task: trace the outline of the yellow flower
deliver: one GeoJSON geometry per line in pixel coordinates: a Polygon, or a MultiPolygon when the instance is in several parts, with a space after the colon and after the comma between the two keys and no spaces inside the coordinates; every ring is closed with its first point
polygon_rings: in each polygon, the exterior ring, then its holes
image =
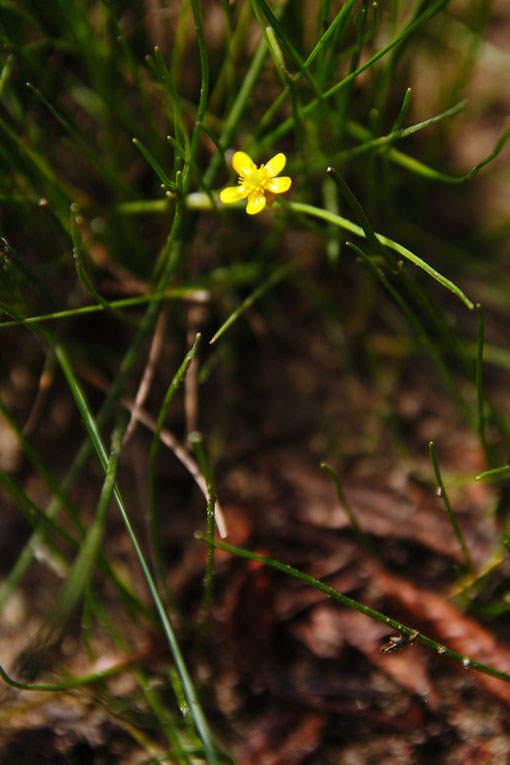
{"type": "Polygon", "coordinates": [[[234,153],[232,160],[232,166],[239,176],[238,186],[225,188],[220,194],[221,201],[227,204],[236,202],[248,197],[246,212],[251,215],[261,212],[266,205],[272,206],[276,194],[284,193],[290,188],[292,181],[290,177],[276,177],[283,169],[286,163],[286,156],[282,153],[277,154],[264,165],[264,163],[258,168],[247,154],[239,151],[234,153]]]}

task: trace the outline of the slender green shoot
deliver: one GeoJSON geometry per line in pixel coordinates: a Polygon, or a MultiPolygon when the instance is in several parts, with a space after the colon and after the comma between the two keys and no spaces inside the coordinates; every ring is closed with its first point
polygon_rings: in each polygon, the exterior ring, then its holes
{"type": "MultiPolygon", "coordinates": [[[[406,116],[411,102],[412,90],[409,86],[406,90],[401,108],[399,113],[394,123],[391,131],[389,137],[389,141],[391,141],[394,134],[399,132],[406,116]]],[[[447,113],[445,112],[443,116],[447,113]]]]}
{"type": "Polygon", "coordinates": [[[120,299],[99,304],[89,305],[42,315],[21,318],[10,321],[0,322],[0,329],[5,329],[17,326],[28,326],[54,320],[58,320],[91,314],[103,311],[107,311],[125,308],[134,308],[153,303],[160,303],[165,300],[191,297],[196,293],[198,288],[193,285],[187,286],[182,286],[159,291],[151,292],[145,295],[138,295],[134,297],[120,299]]]}
{"type": "Polygon", "coordinates": [[[285,563],[218,540],[209,542],[207,537],[198,531],[194,536],[201,541],[212,544],[217,548],[242,558],[252,560],[279,571],[315,588],[340,604],[357,611],[397,631],[404,637],[420,643],[438,654],[451,659],[459,663],[465,668],[470,668],[510,683],[510,674],[458,653],[432,639],[392,618],[355,600],[344,595],[328,585],[301,571],[285,563]]]}
{"type": "Polygon", "coordinates": [[[110,313],[123,323],[137,327],[137,322],[130,317],[125,315],[115,307],[110,304],[96,289],[92,284],[85,269],[84,260],[85,256],[83,242],[80,229],[80,222],[79,209],[75,202],[71,207],[70,226],[73,245],[73,256],[77,274],[80,281],[87,293],[106,311],[110,313]]]}
{"type": "Polygon", "coordinates": [[[444,503],[447,515],[456,537],[465,559],[465,564],[469,573],[474,576],[476,572],[474,566],[464,535],[459,525],[449,500],[442,478],[437,457],[435,445],[432,440],[429,444],[429,451],[438,487],[438,493],[441,497],[444,503]]]}
{"type": "MultiPolygon", "coordinates": [[[[302,118],[307,117],[322,103],[347,86],[363,72],[405,40],[437,13],[447,4],[450,0],[437,0],[421,14],[391,41],[356,69],[335,85],[326,90],[322,95],[302,108],[302,118]]],[[[279,127],[273,130],[261,140],[264,145],[277,143],[286,133],[294,127],[293,117],[281,123],[279,127]]]]}
{"type": "Polygon", "coordinates": [[[123,192],[133,196],[135,192],[131,187],[120,178],[118,174],[105,164],[95,152],[91,150],[90,146],[62,115],[31,82],[27,82],[26,85],[42,102],[52,115],[69,134],[79,147],[81,151],[98,171],[104,176],[113,187],[118,189],[123,192]]]}
{"type": "Polygon", "coordinates": [[[105,670],[77,677],[70,678],[60,683],[50,684],[28,683],[15,680],[8,675],[1,665],[0,668],[0,678],[7,684],[14,688],[25,691],[46,692],[59,692],[71,690],[102,681],[119,674],[133,667],[130,661],[124,661],[105,670]]]}
{"type": "MultiPolygon", "coordinates": [[[[453,175],[440,171],[409,155],[387,144],[383,140],[382,145],[376,144],[380,151],[385,151],[387,158],[394,163],[422,178],[452,185],[463,184],[469,181],[484,167],[495,159],[502,150],[510,137],[510,121],[508,121],[491,152],[468,172],[462,175],[453,175]]],[[[352,121],[348,121],[346,126],[347,134],[369,145],[374,141],[381,141],[370,130],[352,121]]],[[[347,159],[353,154],[347,153],[343,155],[347,159]]],[[[334,157],[335,162],[338,157],[334,157]]]]}
{"type": "Polygon", "coordinates": [[[67,575],[62,589],[53,602],[45,619],[44,634],[44,640],[49,642],[56,639],[66,623],[70,615],[88,584],[99,553],[101,544],[105,531],[107,515],[115,483],[121,440],[123,429],[118,425],[112,436],[112,448],[108,461],[105,479],[94,519],[88,529],[80,546],[78,555],[67,575]]]}
{"type": "Polygon", "coordinates": [[[172,380],[166,392],[163,403],[160,409],[149,452],[149,471],[148,475],[149,497],[149,524],[152,552],[155,569],[160,582],[164,581],[165,568],[160,543],[161,538],[157,508],[156,468],[160,445],[160,437],[165,423],[169,408],[179,387],[183,380],[193,360],[197,355],[202,335],[198,333],[192,347],[186,355],[181,365],[172,380]]]}
{"type": "Polygon", "coordinates": [[[497,480],[501,480],[505,479],[510,476],[510,464],[508,464],[503,466],[485,471],[477,475],[474,480],[478,481],[488,479],[497,480]]]}
{"type": "MultiPolygon", "coordinates": [[[[439,283],[454,294],[471,310],[474,308],[474,304],[459,287],[442,275],[436,270],[409,250],[396,242],[383,235],[377,233],[375,235],[379,243],[387,247],[408,260],[426,272],[439,283]]],[[[351,221],[341,216],[336,215],[326,210],[306,204],[297,202],[290,202],[288,205],[289,209],[322,219],[356,235],[365,238],[366,234],[361,226],[356,225],[351,221]]]]}
{"type": "Polygon", "coordinates": [[[451,373],[435,343],[431,339],[418,315],[409,305],[407,301],[403,298],[401,294],[375,264],[372,258],[359,247],[350,241],[345,245],[358,254],[364,263],[372,273],[375,279],[381,283],[408,319],[415,332],[418,339],[428,351],[434,360],[449,391],[453,394],[455,393],[455,383],[451,373]]]}
{"type": "MultiPolygon", "coordinates": [[[[262,39],[249,65],[240,87],[236,98],[231,107],[218,142],[225,151],[231,144],[242,117],[249,103],[250,98],[257,84],[268,54],[266,42],[262,39]]],[[[206,185],[211,186],[218,171],[224,162],[224,155],[219,152],[214,154],[203,177],[206,185]]]]}
{"type": "Polygon", "coordinates": [[[211,543],[214,539],[215,531],[215,515],[216,493],[212,468],[204,447],[202,434],[198,432],[193,432],[189,434],[189,440],[205,479],[207,488],[207,507],[206,511],[207,525],[207,536],[208,542],[207,551],[206,566],[204,578],[204,591],[202,600],[201,617],[201,624],[202,632],[204,635],[206,629],[213,598],[214,572],[214,548],[211,543]]]}
{"type": "MultiPolygon", "coordinates": [[[[197,154],[201,132],[200,126],[203,122],[206,111],[209,89],[209,62],[203,26],[202,15],[199,0],[191,0],[191,4],[195,26],[199,52],[201,77],[200,92],[195,121],[190,143],[189,160],[188,169],[185,173],[183,181],[183,190],[186,194],[189,187],[190,179],[191,165],[196,162],[197,154]]],[[[207,184],[204,177],[204,183],[207,184]]]]}
{"type": "MultiPolygon", "coordinates": [[[[165,609],[154,580],[131,523],[121,495],[119,489],[115,485],[114,494],[123,521],[139,562],[153,600],[165,635],[171,650],[183,686],[183,690],[209,762],[213,765],[218,763],[209,728],[199,703],[192,680],[187,668],[173,628],[165,609]]],[[[89,437],[103,468],[108,470],[108,462],[105,450],[94,417],[63,349],[57,345],[55,352],[84,422],[89,437]]]]}
{"type": "Polygon", "coordinates": [[[244,313],[271,288],[295,272],[295,267],[292,265],[284,265],[274,270],[231,314],[213,336],[209,342],[213,344],[231,327],[240,316],[244,313]]]}
{"type": "MultiPolygon", "coordinates": [[[[171,180],[164,170],[151,153],[138,138],[132,138],[133,143],[144,157],[152,168],[160,180],[163,188],[171,192],[175,192],[176,186],[175,182],[171,180]]],[[[183,152],[182,151],[179,146],[179,152],[183,152]]]]}
{"type": "Polygon", "coordinates": [[[321,469],[328,474],[333,481],[337,495],[339,503],[341,507],[348,519],[358,540],[364,549],[369,552],[373,552],[370,542],[366,534],[360,525],[352,508],[346,499],[338,474],[332,467],[325,463],[321,463],[321,469]]]}
{"type": "MultiPolygon", "coordinates": [[[[155,45],[154,52],[155,60],[161,77],[168,91],[172,103],[174,136],[176,144],[180,147],[184,146],[189,156],[189,137],[182,124],[181,101],[172,74],[166,66],[159,47],[155,45]]],[[[176,172],[182,170],[181,154],[176,156],[175,167],[176,172]]]]}
{"type": "MultiPolygon", "coordinates": [[[[383,150],[388,153],[390,148],[394,143],[407,137],[431,125],[452,117],[463,111],[466,107],[468,101],[464,100],[440,114],[417,123],[406,128],[393,127],[389,133],[385,135],[373,138],[362,143],[355,147],[347,149],[335,155],[335,162],[341,162],[352,159],[370,151],[383,150]]],[[[406,112],[409,105],[410,97],[410,89],[406,92],[406,98],[409,93],[409,97],[406,102],[405,98],[401,111],[398,116],[397,121],[404,118],[406,112]]]]}
{"type": "Polygon", "coordinates": [[[476,371],[476,383],[478,410],[478,430],[480,441],[487,457],[490,463],[490,456],[489,449],[486,438],[486,422],[484,406],[485,400],[483,385],[483,365],[484,343],[484,322],[482,306],[477,303],[476,308],[478,333],[477,344],[476,371]]]}

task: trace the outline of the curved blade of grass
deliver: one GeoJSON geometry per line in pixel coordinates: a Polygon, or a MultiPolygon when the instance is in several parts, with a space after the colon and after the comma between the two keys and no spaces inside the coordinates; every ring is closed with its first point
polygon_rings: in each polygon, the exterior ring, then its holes
{"type": "Polygon", "coordinates": [[[371,258],[360,248],[351,242],[346,242],[347,246],[356,252],[367,266],[372,273],[375,279],[382,284],[409,320],[420,341],[428,351],[435,362],[440,373],[449,392],[462,408],[465,408],[464,401],[452,376],[444,360],[442,355],[426,331],[422,323],[416,314],[382,272],[376,266],[371,258]]]}
{"type": "Polygon", "coordinates": [[[493,478],[499,480],[506,478],[508,473],[510,473],[510,465],[506,465],[486,471],[479,474],[474,479],[478,481],[488,478],[493,478]]]}
{"type": "MultiPolygon", "coordinates": [[[[474,307],[472,301],[465,295],[461,289],[409,250],[401,245],[379,233],[374,234],[379,243],[387,247],[408,260],[418,267],[422,269],[459,298],[471,311],[474,307]]],[[[366,238],[366,235],[362,227],[343,217],[314,206],[297,202],[290,202],[285,205],[292,210],[310,215],[314,217],[320,218],[362,238],[366,238]]]]}
{"type": "MultiPolygon", "coordinates": [[[[60,693],[101,682],[131,668],[148,702],[154,711],[172,747],[172,753],[181,765],[188,765],[191,761],[182,748],[179,732],[166,711],[163,707],[155,689],[150,687],[142,672],[136,668],[136,659],[128,658],[120,663],[105,670],[77,677],[72,677],[60,683],[50,684],[29,683],[17,681],[10,677],[0,665],[0,678],[8,685],[19,690],[39,692],[51,692],[60,693]]],[[[143,745],[136,729],[131,726],[126,726],[137,742],[143,745]]]]}
{"type": "MultiPolygon", "coordinates": [[[[405,637],[415,640],[430,649],[463,665],[504,681],[510,683],[510,675],[487,665],[464,656],[438,643],[434,640],[399,622],[337,591],[328,585],[301,571],[289,565],[276,560],[218,540],[213,540],[210,544],[219,549],[248,560],[252,560],[277,570],[315,588],[342,605],[357,611],[396,630],[405,637]]],[[[201,541],[208,543],[207,536],[198,532],[194,535],[201,541]]]]}
{"type": "MultiPolygon", "coordinates": [[[[108,302],[108,308],[117,309],[135,307],[152,303],[160,303],[165,300],[176,299],[184,299],[197,293],[201,288],[196,285],[183,286],[172,288],[162,291],[157,291],[142,295],[108,302]]],[[[38,324],[47,321],[80,316],[107,310],[109,309],[102,304],[94,304],[47,314],[0,322],[0,329],[5,329],[11,327],[38,324]]],[[[11,309],[0,302],[0,309],[3,305],[8,313],[12,313],[11,309]]]]}
{"type": "Polygon", "coordinates": [[[371,554],[375,552],[367,536],[359,523],[357,518],[350,505],[347,501],[337,472],[332,467],[325,463],[321,463],[321,469],[328,474],[333,481],[339,503],[353,529],[354,533],[362,547],[371,554]]]}
{"type": "Polygon", "coordinates": [[[159,412],[149,452],[148,482],[149,498],[149,528],[153,560],[157,576],[162,584],[165,578],[165,569],[161,550],[157,508],[156,475],[156,464],[161,442],[160,438],[169,408],[177,390],[184,378],[193,359],[198,352],[201,336],[197,333],[193,347],[189,350],[166,392],[163,402],[159,412]]]}
{"type": "Polygon", "coordinates": [[[395,263],[394,258],[388,259],[388,254],[382,245],[371,224],[363,208],[341,175],[332,167],[328,167],[327,172],[341,192],[358,221],[363,231],[368,244],[373,248],[375,253],[379,253],[390,266],[394,267],[395,263]]]}
{"type": "Polygon", "coordinates": [[[216,494],[212,469],[204,447],[202,434],[198,432],[193,432],[189,434],[189,440],[205,479],[207,488],[207,505],[206,509],[207,531],[207,549],[206,566],[204,580],[204,589],[201,607],[200,625],[202,636],[204,635],[212,603],[214,576],[214,548],[210,542],[214,539],[215,527],[215,516],[216,494]]]}
{"type": "MultiPolygon", "coordinates": [[[[69,567],[69,561],[48,537],[48,532],[53,531],[67,543],[77,548],[81,547],[81,539],[70,534],[62,525],[55,521],[50,511],[51,505],[46,513],[4,472],[0,470],[0,483],[27,520],[35,528],[31,543],[34,549],[42,544],[48,547],[52,555],[57,557],[59,566],[69,567]]],[[[104,557],[100,550],[98,565],[118,591],[129,612],[133,614],[143,613],[144,617],[150,620],[150,616],[143,605],[137,600],[104,557]]],[[[0,612],[18,583],[19,579],[16,575],[18,562],[6,578],[0,591],[0,612]]],[[[80,522],[77,529],[83,534],[85,530],[80,522]]],[[[23,553],[17,560],[23,560],[23,553]]]]}
{"type": "Polygon", "coordinates": [[[108,459],[105,478],[95,516],[80,545],[79,552],[66,577],[64,585],[52,603],[45,619],[45,625],[43,629],[44,639],[48,641],[54,640],[68,620],[78,601],[89,582],[100,548],[105,529],[107,514],[115,483],[122,436],[122,428],[118,425],[112,436],[112,446],[110,455],[108,459]]]}
{"type": "Polygon", "coordinates": [[[214,344],[230,327],[238,318],[272,287],[277,284],[295,271],[295,266],[288,264],[274,270],[267,279],[262,282],[241,304],[226,320],[213,336],[209,343],[214,344]]]}
{"type": "MultiPolygon", "coordinates": [[[[154,603],[165,635],[175,662],[189,707],[208,760],[212,765],[216,765],[217,759],[210,732],[198,700],[192,680],[185,663],[176,636],[137,538],[128,516],[119,488],[115,485],[113,491],[121,516],[134,549],[154,603]]],[[[94,417],[62,347],[56,345],[55,352],[56,356],[68,383],[81,415],[87,432],[102,466],[106,472],[108,465],[107,457],[94,417]]]]}
{"type": "Polygon", "coordinates": [[[96,153],[91,149],[89,145],[59,112],[31,82],[27,82],[26,86],[37,96],[52,115],[72,138],[82,152],[96,169],[109,183],[114,188],[123,192],[127,192],[131,196],[135,196],[136,193],[134,189],[126,183],[122,177],[104,163],[96,153]]]}
{"type": "Polygon", "coordinates": [[[83,242],[79,225],[78,216],[79,209],[77,204],[73,203],[71,207],[70,224],[71,234],[73,245],[73,257],[77,274],[82,285],[91,297],[108,312],[121,322],[136,327],[138,326],[137,322],[130,317],[125,315],[109,303],[95,288],[92,284],[85,269],[84,260],[84,253],[83,242]]]}
{"type": "Polygon", "coordinates": [[[0,665],[0,678],[10,686],[20,690],[29,691],[36,691],[59,692],[70,690],[101,681],[108,678],[119,674],[129,668],[130,662],[125,661],[119,664],[102,671],[89,674],[78,677],[69,678],[68,680],[61,683],[53,684],[40,684],[28,683],[16,681],[9,676],[0,665]]]}
{"type": "Polygon", "coordinates": [[[483,386],[483,365],[484,343],[484,322],[482,306],[478,303],[476,306],[478,335],[477,342],[476,371],[476,382],[478,413],[478,430],[480,441],[486,455],[486,458],[490,466],[492,461],[490,452],[485,433],[486,424],[485,413],[485,398],[483,386]]]}
{"type": "MultiPolygon", "coordinates": [[[[493,159],[497,157],[510,137],[510,121],[508,121],[490,154],[478,163],[467,173],[461,176],[453,176],[442,172],[430,167],[419,160],[404,153],[392,147],[387,150],[387,157],[395,164],[397,164],[411,172],[428,179],[451,184],[461,184],[470,180],[486,165],[490,163],[493,159]]],[[[352,122],[348,122],[346,128],[348,133],[359,140],[370,141],[374,138],[370,131],[362,126],[352,122]]]]}
{"type": "MultiPolygon", "coordinates": [[[[328,168],[328,173],[340,189],[343,195],[364,231],[367,240],[375,251],[379,253],[392,269],[396,271],[400,270],[393,257],[381,244],[380,238],[374,231],[368,218],[363,209],[343,178],[334,168],[328,168]]],[[[426,296],[413,279],[409,277],[405,271],[400,271],[400,275],[403,285],[410,293],[424,314],[436,327],[442,337],[459,359],[462,364],[466,367],[466,358],[462,348],[455,341],[448,329],[442,321],[438,320],[437,313],[426,296]]],[[[447,286],[443,276],[439,279],[435,275],[435,279],[442,282],[443,286],[447,286]]],[[[433,268],[429,273],[437,273],[433,268]]],[[[446,280],[451,286],[452,283],[446,280]]],[[[427,265],[427,270],[431,268],[427,265]]]]}
{"type": "Polygon", "coordinates": [[[467,570],[473,577],[476,573],[470,553],[464,536],[451,506],[442,478],[436,452],[435,444],[432,440],[429,444],[429,451],[440,495],[444,503],[447,515],[460,547],[464,555],[467,570]]]}
{"type": "Polygon", "coordinates": [[[401,108],[399,113],[393,125],[389,138],[395,133],[399,131],[404,120],[406,116],[410,105],[412,94],[412,90],[409,86],[406,90],[401,108]]]}
{"type": "MultiPolygon", "coordinates": [[[[383,149],[389,152],[389,145],[404,138],[445,119],[451,118],[464,110],[467,104],[467,100],[463,100],[454,106],[446,110],[442,113],[406,128],[397,129],[393,128],[391,132],[385,135],[374,138],[354,147],[341,152],[335,156],[335,161],[344,161],[360,155],[372,150],[378,150],[383,149]]],[[[491,160],[484,160],[484,164],[491,160]]],[[[463,180],[468,180],[467,175],[463,180]]],[[[401,112],[401,117],[405,115],[401,112]]]]}
{"type": "Polygon", "coordinates": [[[175,191],[175,183],[171,180],[157,161],[149,151],[138,138],[132,138],[132,142],[144,157],[156,174],[165,188],[171,191],[175,191]]]}

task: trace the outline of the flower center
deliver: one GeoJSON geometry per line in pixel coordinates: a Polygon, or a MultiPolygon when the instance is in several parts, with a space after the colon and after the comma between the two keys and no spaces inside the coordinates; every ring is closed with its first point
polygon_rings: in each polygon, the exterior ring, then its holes
{"type": "Polygon", "coordinates": [[[250,190],[250,193],[256,192],[263,193],[269,179],[267,172],[264,165],[261,165],[261,167],[251,172],[244,178],[240,178],[239,182],[250,190]]]}

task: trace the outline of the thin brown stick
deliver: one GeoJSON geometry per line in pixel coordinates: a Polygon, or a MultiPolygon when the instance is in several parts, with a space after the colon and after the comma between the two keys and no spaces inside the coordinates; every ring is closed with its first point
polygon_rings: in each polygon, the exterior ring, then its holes
{"type": "MultiPolygon", "coordinates": [[[[206,483],[198,465],[183,444],[167,429],[162,429],[160,436],[162,443],[169,448],[188,471],[200,489],[207,501],[208,495],[206,483]]],[[[223,538],[227,537],[228,530],[224,514],[218,500],[215,502],[215,520],[219,535],[223,538]]],[[[155,432],[157,421],[145,409],[139,408],[136,414],[136,419],[151,431],[155,432]]],[[[104,392],[108,392],[108,386],[102,378],[91,372],[82,370],[81,375],[90,383],[104,392]]],[[[135,403],[133,399],[127,396],[121,399],[121,404],[133,415],[135,403]]]]}
{"type": "MultiPolygon", "coordinates": [[[[177,458],[186,468],[197,484],[206,499],[208,499],[208,495],[206,483],[198,465],[194,459],[187,450],[169,430],[163,429],[160,434],[161,441],[172,451],[177,458]]],[[[219,534],[223,538],[227,537],[228,532],[225,518],[219,502],[216,499],[215,508],[215,519],[219,534]]],[[[156,427],[156,419],[143,409],[139,409],[137,413],[137,420],[154,432],[156,427]]],[[[133,411],[133,401],[126,397],[120,401],[128,410],[133,411]]]]}
{"type": "Polygon", "coordinates": [[[158,360],[159,360],[163,346],[163,341],[168,315],[167,311],[164,307],[160,314],[155,328],[152,342],[147,363],[142,376],[135,399],[132,406],[130,420],[123,439],[123,445],[126,445],[133,433],[139,418],[138,413],[143,406],[149,392],[155,372],[158,360]]]}

